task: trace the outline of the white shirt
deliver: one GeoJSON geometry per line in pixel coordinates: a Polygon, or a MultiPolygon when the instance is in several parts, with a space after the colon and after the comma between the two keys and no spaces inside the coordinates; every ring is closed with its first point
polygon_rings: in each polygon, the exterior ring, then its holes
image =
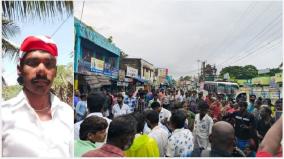
{"type": "Polygon", "coordinates": [[[120,108],[119,104],[115,104],[113,107],[112,112],[114,117],[120,116],[125,114],[129,114],[130,113],[130,109],[129,106],[123,103],[122,107],[120,108]]]}
{"type": "Polygon", "coordinates": [[[70,158],[73,157],[73,131],[74,113],[72,107],[63,102],[60,101],[55,95],[51,94],[51,111],[52,119],[49,121],[41,121],[38,116],[34,110],[30,105],[23,91],[21,91],[16,97],[2,103],[2,155],[5,157],[60,157],[70,158]]]}
{"type": "Polygon", "coordinates": [[[168,137],[168,132],[163,129],[163,128],[158,125],[159,126],[154,127],[150,132],[148,135],[156,140],[157,143],[159,148],[160,156],[160,157],[164,157],[165,155],[165,150],[167,145],[168,137]]]}
{"type": "Polygon", "coordinates": [[[168,122],[169,121],[171,116],[171,112],[168,110],[164,108],[162,108],[159,114],[159,122],[160,122],[166,118],[167,118],[168,122]]]}
{"type": "MultiPolygon", "coordinates": [[[[74,140],[78,140],[80,139],[79,137],[80,127],[81,123],[85,120],[81,120],[83,121],[80,121],[74,124],[74,140]]],[[[103,116],[103,114],[99,112],[94,112],[96,113],[92,113],[88,114],[86,118],[92,116],[97,116],[105,119],[106,121],[107,119],[108,126],[106,132],[108,132],[108,130],[110,123],[112,120],[107,118],[103,116]]],[[[106,138],[104,142],[96,142],[96,148],[97,148],[101,147],[105,142],[106,144],[106,138]]]]}
{"type": "Polygon", "coordinates": [[[209,144],[209,135],[210,135],[212,131],[212,127],[214,123],[213,122],[212,118],[208,115],[206,114],[200,121],[200,114],[197,114],[195,117],[193,133],[195,146],[200,147],[207,148],[209,144]]]}
{"type": "Polygon", "coordinates": [[[181,128],[183,129],[175,129],[171,136],[170,137],[167,144],[166,155],[166,156],[171,157],[186,157],[191,156],[191,154],[194,148],[193,141],[193,137],[191,131],[187,129],[181,128]]]}

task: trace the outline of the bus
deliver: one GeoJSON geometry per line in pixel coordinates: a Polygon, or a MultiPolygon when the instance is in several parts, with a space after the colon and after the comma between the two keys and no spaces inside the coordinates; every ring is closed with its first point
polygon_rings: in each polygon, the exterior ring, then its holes
{"type": "Polygon", "coordinates": [[[204,90],[208,92],[208,93],[212,93],[223,94],[227,96],[234,96],[240,92],[239,89],[239,85],[237,83],[227,82],[222,82],[208,81],[204,81],[206,82],[202,83],[200,87],[201,87],[200,90],[204,90]]]}

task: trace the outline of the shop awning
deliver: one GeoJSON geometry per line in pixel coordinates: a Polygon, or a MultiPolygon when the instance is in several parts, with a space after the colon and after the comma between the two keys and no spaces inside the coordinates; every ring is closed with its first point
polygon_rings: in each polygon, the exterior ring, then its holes
{"type": "Polygon", "coordinates": [[[143,79],[138,77],[133,77],[133,79],[135,79],[140,82],[143,83],[147,81],[143,79]]]}
{"type": "Polygon", "coordinates": [[[112,80],[108,77],[101,75],[85,74],[84,73],[83,77],[88,85],[89,85],[91,89],[95,88],[99,88],[103,86],[111,85],[111,81],[109,80],[112,80]]]}

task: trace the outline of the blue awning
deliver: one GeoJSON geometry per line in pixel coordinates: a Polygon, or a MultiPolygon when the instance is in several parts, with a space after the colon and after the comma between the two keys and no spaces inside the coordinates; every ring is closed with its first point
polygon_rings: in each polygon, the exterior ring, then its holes
{"type": "Polygon", "coordinates": [[[148,81],[138,77],[133,77],[133,78],[142,83],[144,83],[148,81]]]}

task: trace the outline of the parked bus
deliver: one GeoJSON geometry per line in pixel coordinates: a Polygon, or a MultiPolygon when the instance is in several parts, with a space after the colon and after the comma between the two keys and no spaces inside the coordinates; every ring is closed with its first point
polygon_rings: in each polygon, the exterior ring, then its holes
{"type": "Polygon", "coordinates": [[[223,94],[227,96],[234,96],[239,93],[239,85],[237,83],[227,82],[221,82],[209,81],[205,81],[201,87],[203,86],[204,87],[200,89],[203,90],[204,90],[208,92],[208,93],[212,93],[223,94]]]}

